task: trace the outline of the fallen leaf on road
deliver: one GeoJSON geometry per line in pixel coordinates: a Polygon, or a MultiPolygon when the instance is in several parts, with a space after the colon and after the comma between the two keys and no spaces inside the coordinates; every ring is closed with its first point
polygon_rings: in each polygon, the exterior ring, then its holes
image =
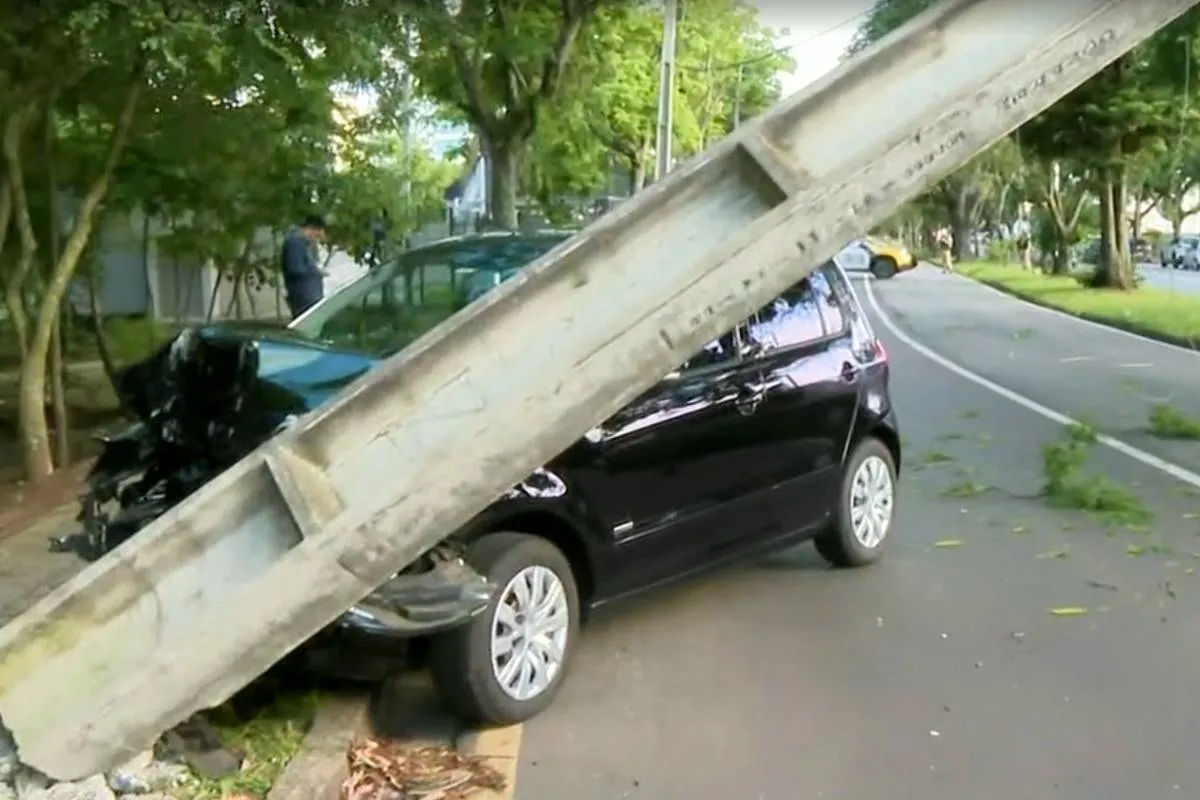
{"type": "Polygon", "coordinates": [[[1012,533],[1021,534],[1026,533],[1030,530],[1026,525],[1022,524],[1018,524],[1012,528],[1012,533]]]}
{"type": "Polygon", "coordinates": [[[1126,548],[1126,553],[1131,556],[1139,556],[1145,553],[1147,548],[1143,546],[1134,544],[1129,544],[1126,548]]]}
{"type": "Polygon", "coordinates": [[[964,541],[957,539],[948,539],[935,542],[933,546],[936,548],[947,548],[958,547],[962,545],[964,541]]]}
{"type": "Polygon", "coordinates": [[[1063,617],[1070,616],[1079,616],[1087,614],[1087,609],[1082,607],[1060,607],[1050,609],[1050,614],[1054,616],[1059,616],[1063,617]]]}
{"type": "Polygon", "coordinates": [[[1193,512],[1183,513],[1182,518],[1186,520],[1192,520],[1200,518],[1200,514],[1193,512]]]}
{"type": "Polygon", "coordinates": [[[1119,591],[1119,587],[1115,585],[1096,581],[1089,580],[1087,583],[1089,587],[1094,588],[1112,591],[1119,591]]]}
{"type": "Polygon", "coordinates": [[[1066,558],[1069,554],[1067,550],[1064,548],[1059,550],[1050,551],[1039,554],[1035,557],[1037,560],[1056,559],[1066,558]]]}

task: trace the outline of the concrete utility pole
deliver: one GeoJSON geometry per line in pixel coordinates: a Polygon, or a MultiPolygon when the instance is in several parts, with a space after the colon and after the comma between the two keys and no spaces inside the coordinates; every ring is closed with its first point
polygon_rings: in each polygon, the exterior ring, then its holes
{"type": "Polygon", "coordinates": [[[678,14],[678,0],[664,0],[664,19],[656,146],[656,165],[654,177],[656,182],[662,179],[669,172],[672,162],[672,136],[673,120],[672,116],[674,92],[676,37],[678,14]]]}

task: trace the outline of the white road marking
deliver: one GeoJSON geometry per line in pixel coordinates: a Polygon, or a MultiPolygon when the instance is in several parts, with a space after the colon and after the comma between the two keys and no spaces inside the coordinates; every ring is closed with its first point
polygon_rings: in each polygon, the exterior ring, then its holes
{"type": "MultiPolygon", "coordinates": [[[[864,287],[869,303],[882,323],[897,338],[913,350],[958,376],[1060,425],[1080,424],[1079,421],[979,375],[941,355],[915,340],[897,326],[883,310],[877,300],[872,286],[868,283],[864,287]]],[[[1187,469],[1106,434],[1098,433],[1097,440],[1106,446],[1135,460],[1196,488],[1200,488],[1200,475],[1187,469]]]]}
{"type": "Polygon", "coordinates": [[[1094,361],[1096,357],[1094,356],[1074,356],[1072,357],[1067,357],[1059,359],[1059,363],[1073,363],[1089,361],[1094,361]]]}
{"type": "Polygon", "coordinates": [[[1164,342],[1107,325],[1078,317],[1071,314],[1031,302],[1011,294],[999,290],[980,282],[961,276],[954,276],[963,280],[967,280],[988,291],[1037,310],[1081,324],[1146,343],[1169,349],[1175,352],[1180,352],[1195,355],[1200,355],[1200,350],[1164,342]]]}
{"type": "Polygon", "coordinates": [[[1149,368],[1154,366],[1154,364],[1150,362],[1136,362],[1132,363],[1123,363],[1119,364],[1120,368],[1130,369],[1139,368],[1149,368]]]}

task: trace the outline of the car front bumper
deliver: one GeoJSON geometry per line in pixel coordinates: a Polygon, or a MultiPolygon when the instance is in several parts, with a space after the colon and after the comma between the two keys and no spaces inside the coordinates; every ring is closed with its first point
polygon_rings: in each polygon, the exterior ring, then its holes
{"type": "Polygon", "coordinates": [[[406,638],[429,635],[454,628],[468,621],[487,607],[494,592],[494,585],[460,559],[438,561],[430,570],[417,573],[400,573],[346,612],[335,624],[363,635],[406,638]]]}

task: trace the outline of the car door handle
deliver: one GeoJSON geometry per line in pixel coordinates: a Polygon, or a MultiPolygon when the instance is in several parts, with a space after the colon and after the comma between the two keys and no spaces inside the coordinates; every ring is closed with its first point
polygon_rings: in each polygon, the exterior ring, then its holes
{"type": "Polygon", "coordinates": [[[859,371],[858,366],[848,361],[842,363],[841,374],[841,379],[847,383],[852,382],[857,378],[859,371]]]}

